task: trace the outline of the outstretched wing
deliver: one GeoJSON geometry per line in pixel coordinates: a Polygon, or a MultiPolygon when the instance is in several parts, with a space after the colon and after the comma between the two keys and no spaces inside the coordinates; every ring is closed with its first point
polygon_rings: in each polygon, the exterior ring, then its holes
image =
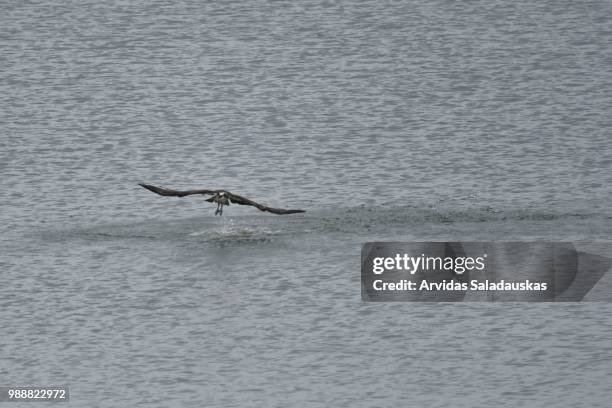
{"type": "Polygon", "coordinates": [[[215,194],[216,190],[199,189],[179,191],[180,190],[174,190],[162,187],[155,186],[141,183],[139,183],[140,186],[160,195],[165,196],[173,196],[182,197],[190,195],[199,194],[205,195],[209,194],[210,195],[215,194]]]}
{"type": "Polygon", "coordinates": [[[261,211],[268,212],[280,215],[298,213],[302,213],[306,211],[298,209],[282,209],[269,207],[258,203],[254,201],[238,195],[225,191],[231,203],[242,205],[248,205],[253,206],[257,208],[261,211]]]}

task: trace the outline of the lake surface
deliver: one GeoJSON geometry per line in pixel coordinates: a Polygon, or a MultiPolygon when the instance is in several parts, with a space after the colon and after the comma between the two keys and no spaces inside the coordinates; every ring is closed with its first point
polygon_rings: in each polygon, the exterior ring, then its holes
{"type": "Polygon", "coordinates": [[[360,249],[363,242],[379,240],[608,240],[612,233],[612,27],[612,3],[604,1],[365,1],[6,2],[0,17],[0,266],[0,384],[69,384],[71,407],[406,407],[580,407],[608,407],[612,394],[612,305],[605,303],[547,304],[365,304],[360,299],[360,249]],[[201,197],[171,198],[156,196],[138,186],[138,181],[178,188],[224,188],[277,207],[306,209],[307,213],[281,217],[262,213],[251,207],[229,206],[220,218],[201,197]]]}

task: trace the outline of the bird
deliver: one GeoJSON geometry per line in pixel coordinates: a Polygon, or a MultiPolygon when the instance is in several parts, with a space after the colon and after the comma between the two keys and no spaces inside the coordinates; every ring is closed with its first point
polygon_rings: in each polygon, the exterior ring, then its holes
{"type": "Polygon", "coordinates": [[[281,215],[300,213],[304,213],[306,210],[296,209],[286,209],[274,208],[261,204],[249,199],[222,189],[215,190],[205,189],[177,190],[141,183],[137,183],[142,187],[148,190],[163,196],[169,196],[184,197],[190,195],[211,195],[206,201],[217,204],[215,215],[223,216],[223,207],[231,204],[248,205],[253,206],[261,211],[281,215]]]}

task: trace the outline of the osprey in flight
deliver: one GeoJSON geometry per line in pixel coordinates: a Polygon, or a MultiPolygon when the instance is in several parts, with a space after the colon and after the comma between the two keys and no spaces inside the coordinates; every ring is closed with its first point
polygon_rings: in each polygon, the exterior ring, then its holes
{"type": "Polygon", "coordinates": [[[274,208],[263,205],[251,200],[224,190],[216,190],[198,189],[181,191],[139,183],[140,186],[158,194],[164,196],[174,196],[181,197],[198,194],[211,196],[205,201],[216,203],[217,207],[214,215],[222,215],[223,211],[223,206],[228,206],[232,203],[236,204],[253,206],[257,208],[261,211],[282,215],[286,214],[301,213],[305,212],[304,210],[294,209],[282,209],[274,208]]]}

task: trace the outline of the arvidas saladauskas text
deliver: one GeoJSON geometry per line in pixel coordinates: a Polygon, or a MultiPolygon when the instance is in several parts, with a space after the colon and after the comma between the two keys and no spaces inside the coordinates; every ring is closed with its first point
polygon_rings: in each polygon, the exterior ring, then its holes
{"type": "Polygon", "coordinates": [[[382,280],[375,280],[373,283],[374,290],[385,291],[392,290],[407,291],[450,291],[454,290],[459,291],[465,291],[469,290],[480,291],[547,291],[547,282],[533,282],[529,280],[516,282],[501,280],[497,282],[487,280],[483,281],[475,280],[471,280],[469,283],[452,280],[448,281],[444,280],[440,282],[431,282],[424,280],[417,282],[410,280],[403,279],[403,280],[391,282],[386,282],[382,280]]]}

